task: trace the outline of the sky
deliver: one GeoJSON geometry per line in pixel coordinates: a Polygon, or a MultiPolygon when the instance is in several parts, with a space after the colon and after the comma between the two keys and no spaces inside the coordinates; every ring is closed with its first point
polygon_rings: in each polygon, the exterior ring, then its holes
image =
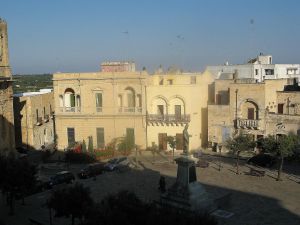
{"type": "Polygon", "coordinates": [[[156,70],[161,64],[164,69],[174,65],[186,71],[203,71],[207,65],[216,65],[223,64],[227,61],[232,64],[238,64],[243,63],[261,53],[272,54],[274,63],[300,63],[300,21],[299,17],[300,1],[296,0],[193,0],[28,0],[24,1],[12,0],[0,0],[0,17],[8,22],[10,62],[13,74],[29,74],[63,72],[91,72],[100,70],[100,63],[104,61],[135,61],[138,69],[145,67],[150,72],[156,70]]]}

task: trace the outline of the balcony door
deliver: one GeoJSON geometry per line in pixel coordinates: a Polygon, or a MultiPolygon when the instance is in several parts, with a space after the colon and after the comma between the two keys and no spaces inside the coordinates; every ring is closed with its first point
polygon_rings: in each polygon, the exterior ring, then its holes
{"type": "Polygon", "coordinates": [[[254,117],[254,113],[255,109],[253,108],[248,108],[248,119],[250,120],[254,120],[255,118],[254,117]]]}
{"type": "Polygon", "coordinates": [[[180,120],[181,118],[181,105],[175,105],[175,118],[176,120],[180,120]]]}

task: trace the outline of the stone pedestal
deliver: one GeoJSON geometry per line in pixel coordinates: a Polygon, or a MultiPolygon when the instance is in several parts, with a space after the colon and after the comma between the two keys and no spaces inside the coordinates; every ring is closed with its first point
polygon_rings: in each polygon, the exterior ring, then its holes
{"type": "Polygon", "coordinates": [[[174,160],[178,163],[177,177],[176,181],[166,193],[161,195],[161,201],[162,205],[173,207],[183,210],[196,212],[200,213],[213,211],[216,208],[213,203],[213,199],[209,195],[201,184],[197,182],[196,173],[195,162],[187,156],[183,156],[174,160]]]}

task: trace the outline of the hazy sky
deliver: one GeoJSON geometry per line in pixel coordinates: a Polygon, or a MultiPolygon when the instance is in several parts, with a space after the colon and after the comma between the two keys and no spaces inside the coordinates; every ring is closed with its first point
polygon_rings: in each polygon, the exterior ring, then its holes
{"type": "Polygon", "coordinates": [[[134,60],[140,70],[144,66],[151,72],[161,64],[165,69],[172,65],[176,65],[187,71],[202,71],[206,65],[222,64],[226,61],[233,63],[243,63],[248,59],[261,53],[272,54],[274,63],[300,63],[300,1],[296,0],[209,0],[93,0],[0,0],[0,17],[6,20],[9,26],[9,45],[11,66],[14,74],[65,72],[86,72],[99,70],[99,62],[111,60],[134,60]]]}

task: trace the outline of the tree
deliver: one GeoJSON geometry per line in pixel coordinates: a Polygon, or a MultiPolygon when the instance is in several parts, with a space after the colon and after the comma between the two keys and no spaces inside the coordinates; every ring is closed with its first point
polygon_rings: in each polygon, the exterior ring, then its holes
{"type": "Polygon", "coordinates": [[[261,140],[261,146],[264,152],[267,152],[272,154],[276,156],[280,159],[280,161],[278,169],[277,181],[281,181],[281,176],[284,160],[287,157],[293,155],[294,151],[300,143],[300,138],[299,136],[292,133],[289,134],[275,137],[270,135],[261,140]]]}
{"type": "Polygon", "coordinates": [[[171,149],[172,147],[172,151],[173,161],[174,163],[174,151],[176,147],[177,143],[176,136],[167,136],[167,142],[169,145],[171,149]]]}
{"type": "Polygon", "coordinates": [[[236,136],[232,138],[230,138],[226,141],[225,146],[226,148],[230,149],[233,153],[237,155],[236,164],[236,169],[237,167],[236,173],[239,174],[239,160],[240,154],[241,152],[249,150],[255,147],[255,142],[253,141],[251,136],[246,134],[241,133],[236,136]]]}
{"type": "Polygon", "coordinates": [[[76,217],[82,221],[88,210],[92,207],[94,203],[90,195],[90,190],[81,184],[77,183],[75,185],[64,189],[59,189],[53,192],[49,199],[48,199],[46,204],[49,209],[54,209],[56,216],[61,217],[67,217],[71,216],[72,225],[74,225],[76,217]]]}
{"type": "Polygon", "coordinates": [[[30,164],[27,159],[18,159],[12,156],[6,157],[1,156],[0,159],[0,187],[4,193],[6,193],[7,198],[7,202],[10,208],[10,214],[14,214],[14,201],[17,195],[21,197],[22,201],[22,204],[25,204],[24,197],[28,194],[32,192],[35,187],[36,183],[36,175],[35,177],[37,171],[35,166],[30,164]]]}

